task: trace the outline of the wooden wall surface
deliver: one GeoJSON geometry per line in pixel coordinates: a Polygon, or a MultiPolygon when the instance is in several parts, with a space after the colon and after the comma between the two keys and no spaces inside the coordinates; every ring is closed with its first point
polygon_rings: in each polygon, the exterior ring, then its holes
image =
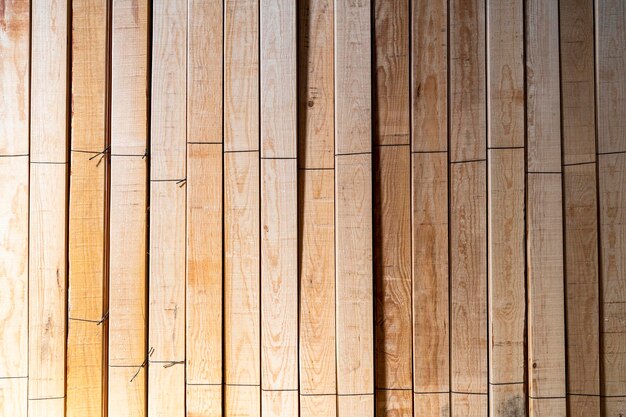
{"type": "Polygon", "coordinates": [[[623,417],[626,413],[626,2],[617,0],[0,0],[0,416],[23,417],[623,417]]]}

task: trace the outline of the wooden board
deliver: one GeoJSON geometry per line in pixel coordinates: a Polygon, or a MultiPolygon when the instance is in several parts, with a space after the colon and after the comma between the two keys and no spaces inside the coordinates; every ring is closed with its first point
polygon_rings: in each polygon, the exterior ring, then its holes
{"type": "Polygon", "coordinates": [[[487,414],[487,298],[486,211],[487,207],[486,190],[486,164],[484,161],[450,164],[450,221],[451,315],[450,319],[451,327],[451,391],[465,393],[452,395],[452,416],[458,416],[487,414]],[[458,408],[456,402],[463,405],[458,408]],[[467,409],[467,415],[462,411],[467,409]]]}
{"type": "Polygon", "coordinates": [[[186,416],[185,367],[182,363],[171,366],[163,363],[155,363],[151,362],[148,371],[148,416],[153,417],[159,417],[186,416]]]}
{"type": "MultiPolygon", "coordinates": [[[[557,398],[561,401],[552,401],[550,407],[556,413],[564,413],[565,403],[565,351],[563,265],[563,234],[561,184],[561,175],[529,173],[527,179],[527,262],[528,268],[527,279],[528,301],[528,362],[529,396],[544,405],[545,398],[557,398]],[[556,406],[561,403],[562,410],[556,406]]],[[[531,405],[531,415],[553,415],[551,414],[533,414],[531,405]]]]}
{"type": "Polygon", "coordinates": [[[28,415],[27,386],[27,378],[6,378],[0,379],[0,411],[5,415],[20,417],[28,415]]]}
{"type": "Polygon", "coordinates": [[[411,389],[395,389],[391,390],[376,390],[376,415],[381,416],[404,417],[413,417],[413,394],[411,389]]]}
{"type": "Polygon", "coordinates": [[[372,214],[371,101],[371,14],[370,3],[342,1],[335,2],[335,213],[336,305],[337,364],[338,416],[374,416],[373,355],[373,281],[372,214]]]}
{"type": "Polygon", "coordinates": [[[109,369],[108,382],[109,380],[107,397],[109,402],[108,407],[108,412],[110,416],[114,415],[125,416],[145,416],[147,411],[146,397],[147,375],[146,368],[138,366],[123,366],[115,367],[111,366],[109,369]]]}
{"type": "Polygon", "coordinates": [[[412,330],[411,291],[412,287],[411,274],[411,158],[409,146],[379,146],[375,153],[374,171],[376,176],[374,184],[374,230],[375,300],[376,306],[375,315],[375,369],[376,389],[408,390],[408,395],[400,395],[394,398],[395,408],[411,411],[412,397],[409,393],[412,389],[412,330]]]}
{"type": "Polygon", "coordinates": [[[455,162],[477,160],[484,160],[486,156],[486,92],[485,69],[485,0],[451,0],[450,4],[449,19],[450,66],[449,70],[450,124],[450,161],[455,162]]]}
{"type": "Polygon", "coordinates": [[[238,386],[230,385],[224,386],[225,400],[224,413],[227,416],[238,417],[261,416],[260,386],[246,386],[242,385],[238,386]]]}
{"type": "Polygon", "coordinates": [[[186,403],[187,417],[222,417],[222,388],[221,384],[216,386],[214,385],[193,385],[187,384],[186,389],[186,403]]]}
{"type": "Polygon", "coordinates": [[[448,42],[447,38],[448,30],[448,0],[411,0],[412,17],[411,58],[411,70],[412,80],[411,85],[412,119],[412,150],[417,152],[438,151],[445,151],[448,147],[448,42]]]}
{"type": "Polygon", "coordinates": [[[487,0],[486,6],[487,15],[487,114],[488,136],[487,140],[489,148],[506,147],[524,147],[524,71],[523,52],[524,32],[523,1],[487,0]]]}
{"type": "Polygon", "coordinates": [[[385,145],[410,144],[410,118],[409,43],[410,18],[409,13],[409,0],[400,1],[375,1],[374,20],[375,45],[374,58],[375,73],[373,83],[375,94],[374,129],[374,143],[378,145],[385,145]]]}
{"type": "Polygon", "coordinates": [[[337,417],[337,397],[334,395],[314,395],[310,396],[306,395],[300,395],[300,405],[299,412],[300,417],[315,417],[321,415],[328,417],[337,417]]]}
{"type": "Polygon", "coordinates": [[[186,95],[187,105],[187,141],[193,143],[222,143],[222,136],[223,38],[223,0],[213,1],[189,0],[188,4],[187,41],[187,91],[186,95]]]}
{"type": "Polygon", "coordinates": [[[449,353],[450,324],[449,317],[448,216],[448,166],[446,153],[413,153],[412,158],[412,219],[413,317],[413,365],[415,400],[415,413],[421,412],[424,416],[431,412],[437,415],[444,414],[445,410],[449,413],[450,368],[449,353]]]}
{"type": "Polygon", "coordinates": [[[623,139],[626,133],[626,74],[622,69],[626,66],[626,40],[623,35],[626,28],[624,16],[626,12],[626,4],[620,0],[607,0],[595,3],[595,22],[596,58],[597,118],[598,152],[602,153],[626,151],[626,143],[623,139]]]}
{"type": "Polygon", "coordinates": [[[601,287],[602,317],[600,330],[601,334],[601,364],[603,378],[601,382],[602,394],[607,396],[603,400],[603,408],[612,409],[615,414],[625,411],[623,398],[621,403],[615,402],[609,396],[626,396],[626,330],[623,325],[626,314],[626,284],[623,278],[626,271],[626,241],[626,154],[621,154],[599,155],[599,181],[601,260],[601,287]]]}
{"type": "Polygon", "coordinates": [[[564,400],[560,399],[544,398],[539,399],[531,398],[529,400],[529,416],[534,416],[566,417],[567,413],[564,404],[564,400]]]}
{"type": "Polygon", "coordinates": [[[30,108],[29,95],[30,13],[30,3],[26,1],[12,1],[3,3],[2,22],[0,29],[0,54],[3,58],[0,64],[0,89],[3,93],[0,97],[0,140],[0,157],[12,155],[27,155],[29,151],[29,112],[30,108]]]}
{"type": "MultiPolygon", "coordinates": [[[[332,170],[305,170],[299,171],[300,237],[301,257],[299,269],[300,273],[300,322],[299,345],[301,402],[315,394],[335,400],[336,386],[335,317],[335,274],[334,221],[334,174],[332,170]]],[[[326,405],[321,396],[319,402],[326,405]]],[[[318,404],[314,399],[308,403],[318,404]]]]}
{"type": "Polygon", "coordinates": [[[488,258],[489,345],[490,415],[506,417],[509,409],[524,409],[525,353],[526,296],[525,291],[525,249],[524,245],[525,221],[525,198],[524,149],[490,149],[488,153],[488,258]]]}
{"type": "Polygon", "coordinates": [[[262,391],[262,400],[261,402],[262,406],[261,414],[266,417],[298,416],[298,398],[299,398],[297,389],[295,390],[269,391],[262,391]]]}
{"type": "MultiPolygon", "coordinates": [[[[187,232],[186,325],[186,383],[190,386],[198,384],[221,387],[222,379],[222,195],[222,144],[189,144],[187,154],[187,232]]],[[[210,391],[211,402],[204,402],[203,407],[213,415],[217,415],[221,408],[221,390],[220,395],[215,397],[216,392],[210,391]]],[[[196,393],[198,389],[187,387],[187,395],[196,393]]]]}
{"type": "Polygon", "coordinates": [[[106,356],[105,323],[100,321],[106,312],[105,297],[105,227],[105,213],[107,190],[108,155],[96,155],[107,147],[107,112],[108,8],[106,0],[96,2],[76,1],[72,3],[72,104],[71,137],[72,161],[69,194],[69,249],[68,294],[67,385],[66,416],[99,416],[103,414],[104,394],[106,390],[104,383],[106,356]]]}

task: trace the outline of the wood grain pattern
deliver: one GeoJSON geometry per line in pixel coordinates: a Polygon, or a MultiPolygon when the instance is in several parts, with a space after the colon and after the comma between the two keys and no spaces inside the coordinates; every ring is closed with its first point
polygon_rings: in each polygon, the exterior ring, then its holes
{"type": "Polygon", "coordinates": [[[297,390],[269,391],[262,391],[262,408],[261,412],[263,416],[268,417],[297,416],[298,414],[298,394],[297,390]]]}
{"type": "Polygon", "coordinates": [[[447,150],[448,134],[448,46],[448,0],[412,0],[411,5],[412,16],[411,61],[412,80],[411,84],[412,120],[412,150],[422,152],[447,150]]]}
{"type": "Polygon", "coordinates": [[[222,417],[222,385],[191,385],[187,384],[186,389],[186,401],[187,417],[222,417]]]}
{"type": "Polygon", "coordinates": [[[542,398],[539,399],[531,398],[529,400],[529,416],[534,416],[566,417],[567,414],[564,405],[564,400],[560,399],[542,398]]]}
{"type": "Polygon", "coordinates": [[[480,407],[486,406],[487,380],[487,305],[486,202],[486,162],[461,163],[450,165],[450,214],[451,322],[451,391],[466,393],[465,397],[461,395],[453,395],[452,401],[460,401],[464,406],[457,410],[457,404],[452,404],[452,415],[470,415],[475,412],[484,415],[488,411],[480,407]],[[460,409],[467,409],[468,414],[464,414],[460,409]],[[484,403],[480,398],[485,397],[484,403]]]}
{"type": "Polygon", "coordinates": [[[27,378],[5,378],[0,380],[0,411],[5,415],[20,417],[28,415],[27,386],[28,383],[27,378]]]}
{"type": "MultiPolygon", "coordinates": [[[[188,172],[187,177],[186,249],[187,257],[186,272],[186,333],[186,384],[222,384],[222,197],[222,144],[188,144],[187,159],[188,172]]],[[[221,397],[212,410],[221,410],[221,397]]],[[[211,398],[215,397],[211,390],[211,398]]],[[[188,396],[190,391],[189,386],[187,390],[188,396]]]]}
{"type": "Polygon", "coordinates": [[[237,417],[261,416],[260,386],[238,386],[228,385],[224,387],[225,399],[225,403],[224,412],[226,416],[237,417]]]}
{"type": "MultiPolygon", "coordinates": [[[[508,416],[501,409],[511,402],[517,403],[517,397],[524,394],[523,385],[525,378],[525,300],[525,258],[524,235],[525,192],[524,149],[490,149],[488,153],[488,261],[489,333],[489,354],[490,384],[518,384],[498,391],[498,401],[491,401],[491,414],[497,416],[508,416]]],[[[491,393],[495,394],[495,389],[499,385],[491,385],[491,393]]]]}
{"type": "Polygon", "coordinates": [[[337,416],[348,417],[373,416],[375,412],[374,405],[374,395],[350,395],[338,399],[337,410],[337,416]]]}
{"type": "Polygon", "coordinates": [[[324,395],[306,396],[300,395],[300,405],[299,412],[300,417],[315,417],[321,415],[328,417],[337,417],[337,398],[333,395],[324,395]]]}
{"type": "Polygon", "coordinates": [[[466,394],[456,393],[451,395],[451,405],[452,415],[468,417],[483,417],[487,415],[488,399],[487,395],[466,394]]]}
{"type": "Polygon", "coordinates": [[[450,394],[446,392],[444,393],[432,393],[430,394],[414,393],[414,416],[425,416],[450,417],[450,394]]]}
{"type": "Polygon", "coordinates": [[[486,159],[486,97],[485,64],[485,0],[451,0],[450,5],[449,16],[449,44],[450,114],[450,161],[454,162],[486,159]]]}
{"type": "MultiPolygon", "coordinates": [[[[563,267],[563,235],[561,181],[561,174],[538,174],[528,173],[527,178],[527,244],[528,322],[528,360],[529,396],[537,400],[539,404],[550,404],[549,409],[556,413],[564,413],[565,403],[565,349],[563,267]],[[558,397],[559,402],[545,399],[558,397]]],[[[540,410],[533,414],[531,400],[531,415],[552,415],[540,410]]]]}
{"type": "Polygon", "coordinates": [[[524,64],[523,60],[524,42],[523,36],[524,30],[523,1],[487,0],[487,106],[488,144],[489,148],[502,147],[524,147],[524,64]]]}
{"type": "Polygon", "coordinates": [[[0,63],[0,90],[2,94],[0,98],[0,148],[0,156],[19,155],[27,155],[29,151],[29,115],[30,111],[29,90],[30,19],[30,3],[24,0],[19,1],[4,1],[2,9],[2,14],[0,18],[0,54],[3,58],[0,63]]]}
{"type": "Polygon", "coordinates": [[[518,383],[499,385],[490,385],[489,402],[490,415],[495,416],[510,417],[508,416],[523,417],[527,415],[527,400],[524,382],[518,383]]]}
{"type": "Polygon", "coordinates": [[[413,417],[413,394],[411,389],[405,390],[406,389],[393,390],[377,390],[375,395],[376,405],[376,415],[381,416],[404,417],[413,417]]]}
{"type": "Polygon", "coordinates": [[[153,417],[163,417],[186,416],[185,397],[185,368],[184,364],[178,364],[171,366],[167,364],[150,362],[148,373],[148,416],[153,417]]]}
{"type": "Polygon", "coordinates": [[[410,112],[409,51],[409,0],[395,1],[375,1],[374,20],[375,45],[374,56],[374,64],[375,68],[373,88],[375,92],[374,133],[374,144],[381,145],[410,144],[410,112]]]}
{"type": "Polygon", "coordinates": [[[422,405],[415,404],[415,412],[429,410],[443,414],[445,409],[449,410],[448,394],[450,387],[449,349],[450,323],[449,319],[448,210],[448,172],[447,155],[443,153],[414,153],[412,157],[412,218],[413,318],[413,360],[414,388],[417,398],[422,405]],[[442,393],[446,393],[445,397],[437,394],[435,398],[422,400],[424,393],[442,393]]]}

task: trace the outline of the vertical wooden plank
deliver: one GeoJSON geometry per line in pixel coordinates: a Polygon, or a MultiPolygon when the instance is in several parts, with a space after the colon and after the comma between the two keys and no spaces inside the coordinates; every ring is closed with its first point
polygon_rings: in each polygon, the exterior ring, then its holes
{"type": "Polygon", "coordinates": [[[146,292],[147,280],[148,166],[146,157],[148,142],[148,102],[146,94],[148,87],[148,17],[150,13],[148,1],[114,0],[112,4],[111,95],[111,174],[109,218],[109,328],[108,414],[122,417],[145,416],[147,411],[147,377],[145,365],[147,358],[147,321],[146,292]]]}
{"type": "Polygon", "coordinates": [[[488,235],[489,341],[490,415],[506,417],[514,411],[525,415],[525,327],[526,317],[524,224],[525,198],[524,149],[489,149],[488,154],[488,235]]]}
{"type": "Polygon", "coordinates": [[[620,0],[595,1],[596,59],[597,72],[596,77],[597,98],[598,148],[598,153],[621,152],[626,151],[626,142],[623,138],[626,134],[626,120],[624,116],[626,112],[626,75],[623,70],[626,65],[626,40],[624,36],[626,29],[626,4],[620,0]]]}
{"type": "Polygon", "coordinates": [[[186,295],[186,368],[187,400],[193,402],[197,408],[196,415],[201,416],[204,411],[208,415],[221,416],[222,353],[222,164],[223,156],[221,144],[188,144],[187,159],[188,168],[187,187],[187,272],[186,295]]]}
{"type": "Polygon", "coordinates": [[[338,416],[374,416],[373,355],[373,305],[372,190],[372,173],[371,143],[372,137],[371,108],[371,11],[369,2],[352,2],[344,0],[335,0],[335,211],[336,307],[338,416]]]}
{"type": "Polygon", "coordinates": [[[450,165],[450,226],[451,310],[451,391],[456,392],[452,396],[452,416],[478,415],[487,416],[487,303],[486,202],[486,164],[483,160],[475,162],[455,163],[450,165]]]}
{"type": "Polygon", "coordinates": [[[299,112],[298,165],[300,169],[298,186],[300,303],[299,307],[300,323],[299,327],[300,415],[304,417],[313,417],[321,414],[336,417],[336,377],[335,294],[334,167],[334,76],[333,64],[334,44],[333,27],[334,5],[332,0],[307,0],[299,4],[298,51],[299,112]]]}
{"type": "Polygon", "coordinates": [[[68,325],[67,352],[67,389],[66,416],[102,416],[103,410],[105,347],[105,323],[100,321],[106,312],[105,298],[105,231],[106,179],[108,167],[108,155],[97,155],[107,147],[107,112],[108,10],[107,1],[90,2],[76,1],[72,3],[72,103],[71,136],[72,164],[70,180],[69,215],[68,325]]]}
{"type": "Polygon", "coordinates": [[[449,42],[450,54],[449,61],[450,93],[450,161],[455,162],[475,160],[484,160],[486,156],[486,93],[485,66],[485,0],[451,0],[449,15],[449,42]]]}
{"type": "Polygon", "coordinates": [[[48,416],[63,416],[65,391],[66,306],[67,252],[67,194],[68,128],[67,123],[68,95],[67,91],[68,59],[68,2],[53,3],[42,1],[36,1],[32,3],[31,86],[30,152],[31,156],[30,176],[29,239],[29,333],[28,397],[32,415],[39,415],[36,410],[45,411],[48,416]]]}
{"type": "Polygon", "coordinates": [[[224,380],[224,415],[231,417],[260,417],[260,240],[259,90],[259,0],[225,0],[224,67],[224,380]]]}
{"type": "Polygon", "coordinates": [[[411,67],[412,75],[411,96],[412,108],[412,151],[420,152],[437,151],[445,151],[448,147],[448,46],[447,38],[448,30],[448,0],[412,0],[411,5],[412,17],[411,22],[412,34],[411,41],[412,51],[411,67]]]}
{"type": "Polygon", "coordinates": [[[187,417],[218,417],[222,416],[222,385],[195,385],[187,384],[186,389],[186,403],[187,417]]]}
{"type": "Polygon", "coordinates": [[[296,57],[296,4],[287,0],[261,0],[260,17],[260,69],[261,169],[261,351],[262,415],[271,416],[291,415],[298,413],[298,342],[297,193],[296,57]]]}
{"type": "Polygon", "coordinates": [[[448,241],[448,174],[447,153],[413,153],[412,158],[412,223],[413,313],[413,356],[414,398],[415,416],[432,415],[450,416],[449,398],[450,380],[449,340],[450,336],[449,304],[448,241]]]}
{"type": "MultiPolygon", "coordinates": [[[[626,284],[624,278],[626,271],[625,253],[626,249],[626,153],[599,155],[599,181],[601,256],[602,322],[601,329],[601,364],[603,378],[601,382],[603,407],[608,415],[618,415],[626,411],[625,403],[622,398],[626,395],[626,341],[624,323],[626,312],[626,284]]],[[[600,135],[598,139],[600,143],[607,137],[600,135]]]]}
{"type": "Polygon", "coordinates": [[[29,83],[30,5],[28,1],[17,1],[4,4],[0,25],[0,56],[4,57],[0,63],[0,118],[0,176],[0,193],[3,197],[0,202],[0,286],[3,290],[0,295],[0,379],[0,415],[27,416],[28,396],[28,291],[29,191],[29,83]]]}
{"type": "Polygon", "coordinates": [[[384,416],[403,417],[413,417],[413,402],[411,390],[376,390],[376,415],[384,416]]]}

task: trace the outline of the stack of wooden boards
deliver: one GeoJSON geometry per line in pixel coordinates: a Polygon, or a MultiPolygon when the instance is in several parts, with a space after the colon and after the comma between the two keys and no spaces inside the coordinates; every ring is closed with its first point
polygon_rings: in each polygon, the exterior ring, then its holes
{"type": "Polygon", "coordinates": [[[0,416],[23,417],[325,417],[422,416],[445,417],[623,417],[626,407],[626,2],[615,0],[0,0],[0,416]]]}

